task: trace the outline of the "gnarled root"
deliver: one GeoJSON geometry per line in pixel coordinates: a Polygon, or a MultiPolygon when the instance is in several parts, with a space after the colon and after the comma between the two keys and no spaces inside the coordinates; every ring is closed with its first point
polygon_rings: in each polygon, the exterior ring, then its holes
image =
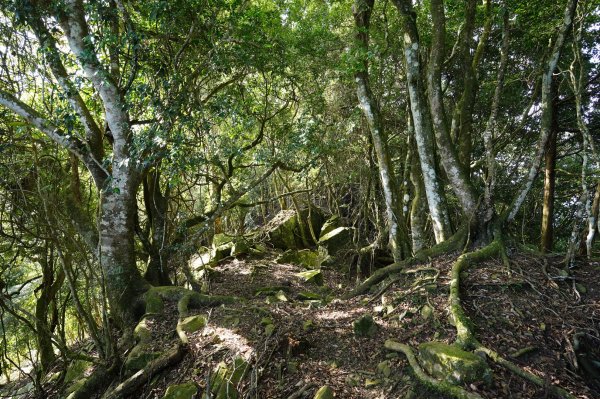
{"type": "Polygon", "coordinates": [[[385,348],[393,351],[402,352],[407,358],[409,363],[420,382],[429,387],[441,393],[450,395],[455,398],[460,399],[483,399],[480,395],[467,391],[461,387],[442,381],[436,379],[426,374],[417,361],[412,349],[407,345],[396,342],[392,340],[387,340],[385,343],[385,348]]]}
{"type": "Polygon", "coordinates": [[[451,237],[447,240],[430,248],[420,251],[412,257],[377,270],[366,280],[343,298],[347,299],[364,294],[372,287],[389,276],[401,272],[406,268],[414,265],[420,262],[425,262],[434,257],[453,251],[457,250],[462,248],[467,238],[467,231],[466,227],[462,227],[451,237]]]}
{"type": "Polygon", "coordinates": [[[103,395],[102,399],[117,399],[124,398],[132,394],[140,387],[146,383],[158,372],[179,362],[183,357],[186,351],[187,347],[182,344],[177,344],[172,348],[153,361],[152,361],[145,367],[123,382],[113,389],[103,395]]]}
{"type": "Polygon", "coordinates": [[[503,243],[500,238],[498,238],[488,245],[476,251],[461,255],[454,264],[452,268],[449,300],[450,306],[450,312],[457,330],[457,344],[466,349],[474,349],[486,353],[493,361],[519,376],[547,390],[556,397],[571,399],[576,399],[576,397],[560,387],[549,385],[541,378],[524,370],[515,364],[503,358],[497,353],[481,344],[474,336],[472,328],[472,324],[464,312],[461,304],[460,293],[460,273],[474,264],[491,258],[499,255],[505,254],[505,249],[503,243]]]}

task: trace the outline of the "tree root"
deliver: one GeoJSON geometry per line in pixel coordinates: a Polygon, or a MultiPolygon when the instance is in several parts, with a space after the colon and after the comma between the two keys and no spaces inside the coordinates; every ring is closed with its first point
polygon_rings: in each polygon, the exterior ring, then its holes
{"type": "Polygon", "coordinates": [[[359,295],[365,294],[371,287],[380,282],[389,276],[401,272],[406,268],[421,262],[425,262],[434,257],[456,250],[461,249],[467,237],[467,227],[461,227],[454,235],[447,240],[432,247],[420,251],[412,257],[377,270],[366,280],[349,293],[342,298],[349,299],[359,295]]]}
{"type": "Polygon", "coordinates": [[[524,370],[518,366],[502,357],[497,353],[481,344],[474,336],[471,322],[465,314],[461,304],[460,295],[460,273],[474,264],[496,256],[505,252],[504,245],[500,239],[497,239],[488,245],[478,250],[461,255],[452,267],[449,299],[451,316],[455,324],[457,332],[456,343],[466,349],[473,349],[484,353],[490,357],[493,361],[519,376],[527,380],[544,389],[557,397],[571,399],[577,398],[563,389],[549,384],[541,378],[524,370]]]}
{"type": "Polygon", "coordinates": [[[396,342],[392,340],[387,340],[385,343],[385,348],[392,351],[401,352],[407,357],[409,363],[420,382],[429,387],[443,394],[447,394],[458,399],[483,399],[480,395],[466,391],[462,387],[438,380],[426,374],[417,361],[413,351],[410,346],[396,342]]]}
{"type": "Polygon", "coordinates": [[[182,344],[178,344],[155,360],[150,362],[147,366],[140,370],[113,389],[103,395],[101,399],[120,399],[132,394],[140,387],[149,381],[158,372],[179,362],[183,357],[188,347],[182,344]]]}

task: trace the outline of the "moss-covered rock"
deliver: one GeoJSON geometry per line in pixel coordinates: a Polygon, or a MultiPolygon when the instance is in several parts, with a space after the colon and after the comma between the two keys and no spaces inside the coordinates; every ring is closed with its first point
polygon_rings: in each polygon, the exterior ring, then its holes
{"type": "Polygon", "coordinates": [[[151,340],[152,333],[147,324],[148,320],[147,318],[143,318],[136,326],[134,329],[134,338],[135,338],[137,342],[147,342],[151,340]]]}
{"type": "Polygon", "coordinates": [[[251,251],[252,247],[252,243],[243,237],[239,237],[241,238],[236,238],[231,249],[231,256],[235,256],[235,257],[249,254],[253,251],[251,251]]]}
{"type": "Polygon", "coordinates": [[[207,323],[207,318],[199,314],[194,316],[190,316],[185,318],[179,322],[179,328],[184,331],[188,333],[192,333],[197,331],[205,327],[207,323]]]}
{"type": "Polygon", "coordinates": [[[371,315],[365,314],[358,319],[353,322],[353,331],[355,336],[360,337],[372,337],[376,332],[378,327],[371,315]]]}
{"type": "Polygon", "coordinates": [[[297,276],[301,277],[304,281],[315,284],[320,286],[324,284],[323,274],[322,273],[320,269],[313,269],[315,270],[310,270],[298,273],[297,272],[297,276]]]}
{"type": "Polygon", "coordinates": [[[289,263],[302,266],[309,269],[315,269],[320,267],[325,260],[327,260],[328,256],[327,252],[322,247],[317,250],[312,250],[308,249],[300,250],[289,250],[283,253],[276,261],[281,264],[289,263]]]}
{"type": "Polygon", "coordinates": [[[269,238],[270,243],[275,247],[281,249],[303,249],[316,244],[312,232],[318,240],[324,217],[321,210],[313,206],[309,209],[307,208],[300,211],[300,216],[293,210],[281,210],[264,228],[269,238]]]}
{"type": "Polygon", "coordinates": [[[333,215],[325,221],[321,228],[320,232],[319,237],[322,237],[326,235],[335,229],[343,226],[343,223],[341,218],[337,215],[333,215]]]}
{"type": "Polygon", "coordinates": [[[479,381],[483,381],[488,384],[492,382],[492,374],[491,370],[483,358],[473,353],[462,350],[456,345],[450,345],[440,342],[426,342],[419,345],[419,360],[423,368],[432,376],[441,380],[444,380],[452,384],[467,384],[479,381]]]}
{"type": "Polygon", "coordinates": [[[326,249],[329,255],[334,256],[338,255],[339,253],[347,250],[352,247],[352,241],[355,229],[350,227],[337,227],[326,234],[320,237],[318,244],[326,249]]]}
{"type": "Polygon", "coordinates": [[[75,360],[68,366],[66,374],[64,380],[64,384],[67,385],[75,380],[79,380],[85,375],[86,371],[90,369],[93,365],[93,363],[85,360],[75,360]]]}
{"type": "Polygon", "coordinates": [[[182,384],[174,385],[169,386],[166,391],[162,399],[194,399],[198,393],[198,388],[195,383],[191,382],[182,384]]]}
{"type": "Polygon", "coordinates": [[[313,398],[314,399],[332,399],[334,398],[333,391],[330,386],[324,385],[326,386],[321,387],[315,394],[313,398]]]}

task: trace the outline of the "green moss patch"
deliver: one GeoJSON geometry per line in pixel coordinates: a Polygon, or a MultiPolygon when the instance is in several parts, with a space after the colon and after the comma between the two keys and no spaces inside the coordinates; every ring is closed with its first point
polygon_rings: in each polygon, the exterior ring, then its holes
{"type": "Polygon", "coordinates": [[[467,384],[479,381],[483,381],[489,384],[492,379],[492,374],[490,369],[485,360],[481,357],[473,353],[462,350],[456,345],[450,345],[440,342],[429,342],[423,343],[419,346],[419,360],[423,368],[432,376],[436,378],[456,385],[463,384],[467,384]]]}

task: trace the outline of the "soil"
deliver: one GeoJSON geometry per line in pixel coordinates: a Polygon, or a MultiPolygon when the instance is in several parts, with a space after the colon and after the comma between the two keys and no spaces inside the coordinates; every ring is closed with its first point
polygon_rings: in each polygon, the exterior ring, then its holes
{"type": "MultiPolygon", "coordinates": [[[[208,324],[203,330],[188,335],[190,347],[182,362],[157,376],[132,398],[162,398],[168,386],[193,381],[203,390],[210,389],[211,376],[219,363],[232,364],[233,359],[241,357],[252,365],[238,386],[239,398],[311,398],[319,387],[329,384],[337,398],[445,398],[419,384],[403,354],[388,352],[384,347],[384,341],[391,338],[416,348],[420,343],[434,340],[450,343],[455,339],[455,329],[448,321],[449,272],[458,254],[450,254],[414,268],[415,272],[382,283],[370,294],[347,300],[338,299],[353,288],[355,281],[350,281],[345,274],[332,269],[322,270],[324,286],[306,282],[298,273],[307,270],[298,265],[275,263],[276,253],[260,259],[248,258],[226,259],[217,266],[207,282],[210,294],[237,296],[240,301],[219,307],[194,310],[190,313],[208,316],[208,324]],[[371,315],[378,327],[371,337],[355,337],[352,323],[365,314],[371,315]]],[[[582,399],[600,398],[600,382],[585,374],[575,352],[586,351],[586,356],[600,360],[600,265],[597,261],[580,263],[567,278],[561,276],[561,259],[512,253],[510,269],[500,262],[491,261],[475,266],[462,276],[462,295],[465,311],[474,323],[477,340],[550,384],[556,384],[582,399]],[[574,345],[574,337],[577,332],[581,346],[574,345]]],[[[487,398],[549,398],[547,391],[490,362],[494,375],[493,385],[471,384],[465,388],[487,398]]],[[[161,346],[177,339],[170,323],[156,323],[155,336],[162,336],[161,346]]]]}
{"type": "MultiPolygon", "coordinates": [[[[230,363],[234,357],[244,357],[253,367],[238,388],[244,398],[287,398],[304,390],[304,394],[295,397],[312,397],[319,386],[330,385],[337,398],[444,398],[418,384],[405,358],[385,350],[383,344],[389,338],[417,347],[419,343],[433,340],[453,343],[456,329],[448,322],[447,302],[450,270],[457,253],[433,260],[430,264],[414,267],[423,271],[409,274],[390,285],[381,296],[367,295],[349,300],[339,300],[355,283],[336,270],[323,270],[324,286],[305,282],[297,273],[305,271],[301,266],[275,263],[275,255],[261,259],[230,259],[222,262],[210,280],[210,294],[238,296],[246,301],[198,312],[209,317],[209,324],[205,329],[190,336],[190,353],[178,367],[163,374],[153,387],[139,393],[139,398],[161,398],[168,385],[192,381],[205,389],[218,362],[230,363]],[[372,337],[355,337],[352,323],[366,313],[372,315],[378,326],[372,337]],[[431,271],[427,267],[439,269],[439,275],[431,271]],[[429,317],[423,307],[433,309],[429,317]]],[[[571,271],[570,279],[560,278],[561,258],[540,258],[523,254],[511,254],[511,269],[493,261],[479,265],[464,275],[463,294],[464,306],[474,325],[477,337],[481,342],[527,370],[583,399],[600,398],[600,383],[590,380],[579,370],[573,344],[573,334],[583,331],[589,354],[600,358],[600,264],[586,263],[571,271]],[[586,294],[576,291],[575,282],[586,286],[586,294]],[[517,352],[525,347],[530,350],[521,355],[517,352]]],[[[547,392],[490,362],[495,376],[493,385],[473,384],[467,387],[485,398],[547,398],[547,392]]],[[[387,285],[385,281],[375,291],[387,285]]]]}

